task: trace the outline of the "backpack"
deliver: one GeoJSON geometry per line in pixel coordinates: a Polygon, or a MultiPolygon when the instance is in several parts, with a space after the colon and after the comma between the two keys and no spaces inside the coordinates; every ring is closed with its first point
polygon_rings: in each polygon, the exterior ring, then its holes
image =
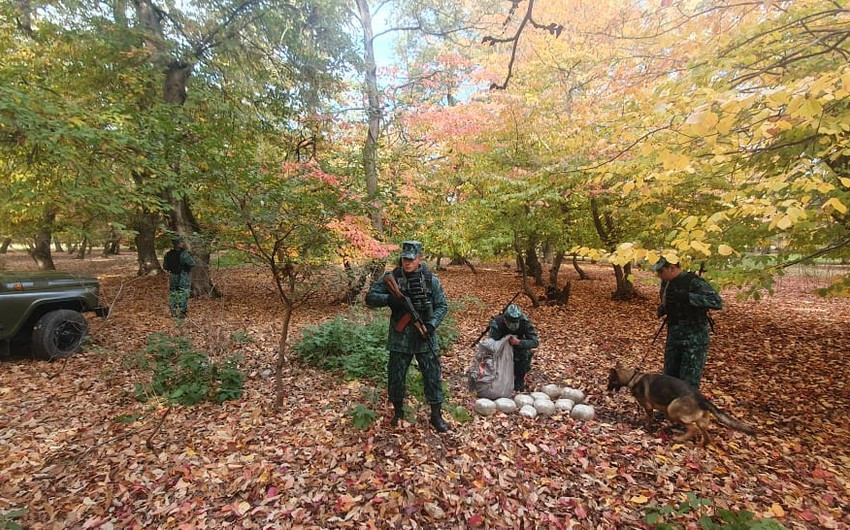
{"type": "Polygon", "coordinates": [[[163,261],[163,268],[167,271],[173,274],[178,274],[182,272],[181,254],[182,250],[172,249],[165,254],[163,261]]]}

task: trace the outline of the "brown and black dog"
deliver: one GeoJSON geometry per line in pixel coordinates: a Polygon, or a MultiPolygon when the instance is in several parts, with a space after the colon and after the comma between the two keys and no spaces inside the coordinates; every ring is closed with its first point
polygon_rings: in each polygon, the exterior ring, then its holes
{"type": "Polygon", "coordinates": [[[679,422],[686,426],[687,430],[684,434],[673,438],[678,442],[688,441],[699,432],[703,437],[703,445],[708,445],[711,439],[708,429],[710,416],[714,415],[724,426],[749,434],[756,433],[750,426],[736,420],[715,406],[706,398],[682,380],[668,375],[642,373],[633,369],[623,368],[619,362],[610,371],[607,390],[614,391],[626,386],[646,413],[646,426],[651,426],[653,418],[653,409],[659,410],[672,422],[679,422]]]}

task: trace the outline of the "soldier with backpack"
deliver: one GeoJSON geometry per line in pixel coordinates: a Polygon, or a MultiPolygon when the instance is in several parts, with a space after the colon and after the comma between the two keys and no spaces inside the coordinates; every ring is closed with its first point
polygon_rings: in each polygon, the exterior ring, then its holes
{"type": "Polygon", "coordinates": [[[503,313],[491,319],[489,333],[490,339],[499,340],[510,334],[509,342],[513,347],[514,383],[514,391],[521,392],[527,390],[525,382],[526,374],[531,371],[532,349],[539,347],[539,337],[529,317],[523,314],[519,306],[515,304],[510,304],[503,313]]]}
{"type": "Polygon", "coordinates": [[[671,263],[663,258],[649,268],[662,280],[660,288],[661,303],[657,311],[658,318],[666,316],[665,322],[668,328],[665,349],[664,374],[678,378],[690,384],[694,389],[698,389],[706,360],[709,343],[709,328],[711,320],[707,311],[723,309],[723,302],[717,292],[704,280],[691,272],[685,271],[676,263],[671,263]]]}
{"type": "Polygon", "coordinates": [[[395,411],[390,423],[395,427],[404,416],[403,407],[406,391],[406,376],[414,355],[423,377],[425,397],[431,408],[430,424],[439,432],[447,432],[448,426],[441,415],[441,405],[444,399],[442,390],[441,367],[435,330],[442,322],[448,311],[448,305],[439,280],[423,262],[422,243],[415,241],[404,241],[398,266],[372,285],[365,299],[367,306],[374,308],[388,306],[392,309],[387,346],[389,352],[388,375],[388,394],[395,411]]]}
{"type": "Polygon", "coordinates": [[[174,236],[172,240],[173,248],[166,253],[163,260],[163,268],[169,272],[169,286],[168,305],[173,318],[184,319],[187,315],[190,290],[190,271],[195,266],[195,262],[187,249],[187,245],[181,236],[174,236]]]}

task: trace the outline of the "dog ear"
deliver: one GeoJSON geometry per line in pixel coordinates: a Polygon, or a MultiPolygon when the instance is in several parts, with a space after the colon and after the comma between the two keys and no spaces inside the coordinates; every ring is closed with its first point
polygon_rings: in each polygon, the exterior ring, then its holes
{"type": "Polygon", "coordinates": [[[622,364],[620,360],[617,360],[615,365],[615,369],[621,369],[623,368],[622,364]]]}

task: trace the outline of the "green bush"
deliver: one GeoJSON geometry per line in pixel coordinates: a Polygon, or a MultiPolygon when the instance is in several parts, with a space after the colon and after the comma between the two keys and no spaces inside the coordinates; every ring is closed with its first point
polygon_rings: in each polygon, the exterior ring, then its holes
{"type": "MultiPolygon", "coordinates": [[[[753,512],[743,511],[734,511],[722,509],[716,509],[713,514],[702,515],[699,519],[700,528],[708,530],[782,530],[786,528],[775,520],[768,518],[755,520],[753,512]]],[[[686,501],[682,501],[675,506],[668,506],[649,508],[646,511],[644,520],[650,528],[661,530],[680,530],[685,527],[673,520],[694,511],[706,510],[713,505],[711,500],[697,497],[694,493],[688,492],[686,501]]]]}
{"type": "MultiPolygon", "coordinates": [[[[293,351],[303,363],[325,370],[343,373],[346,379],[368,380],[380,384],[385,384],[388,355],[386,344],[389,322],[388,315],[367,313],[357,307],[345,313],[338,315],[322,324],[306,326],[300,339],[293,347],[293,351]]],[[[456,323],[449,314],[438,329],[438,343],[441,351],[446,351],[460,335],[456,323]]]]}
{"type": "Polygon", "coordinates": [[[143,352],[134,357],[133,364],[150,377],[150,381],[136,385],[136,397],[142,402],[156,395],[170,402],[186,405],[192,405],[205,401],[214,401],[218,403],[239,398],[242,393],[244,377],[238,366],[239,357],[230,357],[220,364],[215,363],[205,352],[196,350],[188,339],[181,337],[172,337],[162,333],[156,333],[149,336],[147,344],[143,352]]]}
{"type": "Polygon", "coordinates": [[[293,347],[294,354],[305,364],[325,370],[340,372],[348,379],[363,379],[380,383],[384,382],[388,357],[386,342],[389,323],[386,317],[372,317],[362,311],[352,310],[345,314],[341,314],[319,325],[312,325],[305,328],[300,339],[293,347]]]}

